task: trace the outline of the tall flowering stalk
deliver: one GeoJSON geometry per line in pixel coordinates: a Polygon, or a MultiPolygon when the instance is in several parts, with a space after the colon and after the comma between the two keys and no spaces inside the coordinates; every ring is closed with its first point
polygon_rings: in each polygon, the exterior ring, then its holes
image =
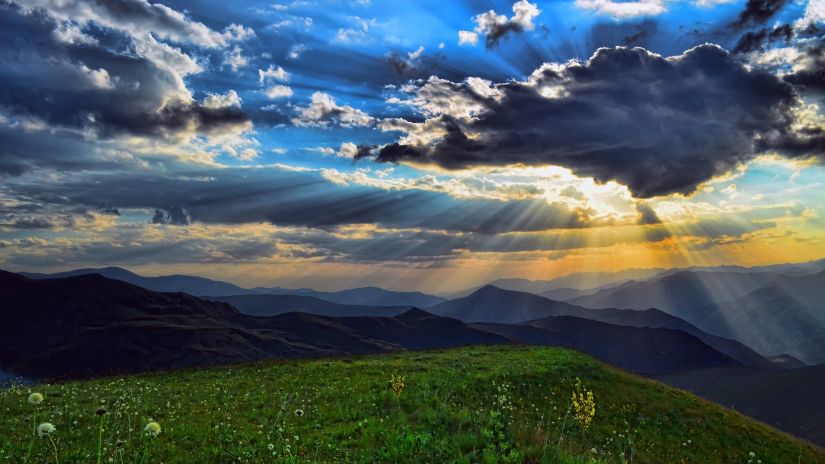
{"type": "Polygon", "coordinates": [[[574,417],[581,426],[583,430],[587,430],[591,425],[596,412],[596,406],[593,393],[583,386],[581,381],[577,376],[574,390],[572,393],[572,402],[574,417]]]}

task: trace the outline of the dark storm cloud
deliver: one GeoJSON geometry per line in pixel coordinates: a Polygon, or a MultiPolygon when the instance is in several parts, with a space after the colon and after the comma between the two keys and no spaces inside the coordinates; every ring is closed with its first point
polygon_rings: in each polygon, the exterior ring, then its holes
{"type": "Polygon", "coordinates": [[[152,223],[157,224],[188,225],[191,223],[191,217],[185,209],[180,207],[171,207],[167,209],[155,209],[155,211],[152,219],[152,223]]]}
{"type": "Polygon", "coordinates": [[[637,212],[639,213],[638,222],[641,225],[659,224],[661,221],[655,212],[648,204],[641,202],[637,202],[636,205],[637,212]]]}
{"type": "MultiPolygon", "coordinates": [[[[560,165],[603,183],[612,179],[627,186],[637,198],[694,191],[697,185],[756,155],[754,138],[760,138],[760,147],[796,146],[784,154],[791,156],[825,156],[822,146],[807,144],[809,136],[798,136],[791,128],[795,120],[791,110],[800,102],[792,87],[767,71],[747,67],[718,46],[702,44],[677,57],[665,58],[641,48],[600,48],[586,64],[548,65],[536,71],[529,82],[510,82],[496,86],[486,95],[465,82],[461,84],[430,80],[419,88],[417,95],[452,95],[456,101],[469,102],[459,109],[427,106],[430,102],[417,103],[431,118],[429,122],[447,134],[430,145],[388,144],[375,157],[380,162],[412,161],[437,164],[450,170],[482,165],[526,164],[531,165],[560,165]],[[471,109],[475,117],[467,117],[471,109]]],[[[427,134],[426,126],[414,135],[427,134]]],[[[419,129],[404,128],[412,133],[419,129]]]]}
{"type": "Polygon", "coordinates": [[[793,29],[790,23],[773,28],[763,28],[757,31],[745,33],[739,40],[733,50],[734,53],[747,53],[763,49],[764,47],[772,42],[777,42],[781,41],[788,42],[793,38],[793,29]]]}
{"type": "Polygon", "coordinates": [[[523,32],[524,28],[519,24],[511,21],[503,23],[494,23],[489,26],[485,36],[485,47],[488,49],[492,49],[498,46],[499,43],[510,34],[515,34],[523,32]]]}
{"type": "MultiPolygon", "coordinates": [[[[74,129],[103,138],[123,134],[161,136],[172,136],[180,132],[215,133],[242,127],[248,123],[248,118],[239,106],[199,103],[191,99],[182,81],[182,76],[195,70],[197,65],[186,54],[148,38],[140,43],[121,40],[122,49],[112,49],[102,43],[92,44],[80,41],[70,42],[60,39],[52,32],[59,26],[45,14],[24,14],[18,7],[2,4],[0,10],[0,104],[8,116],[34,119],[50,127],[74,129]]],[[[124,5],[131,2],[118,2],[110,5],[110,10],[117,5],[124,5]]],[[[110,30],[109,35],[118,36],[118,32],[110,30]]],[[[123,10],[120,14],[130,14],[135,12],[123,10]]]]}
{"type": "Polygon", "coordinates": [[[83,139],[81,134],[67,134],[60,131],[46,134],[41,131],[26,131],[16,127],[25,124],[21,121],[17,122],[12,117],[12,128],[0,124],[0,178],[7,175],[16,176],[40,168],[47,168],[65,171],[76,171],[110,169],[137,168],[142,163],[138,159],[110,147],[97,146],[83,139]],[[106,156],[107,153],[120,153],[122,156],[106,156]]]}
{"type": "Polygon", "coordinates": [[[589,212],[579,209],[572,209],[561,203],[548,204],[545,200],[518,200],[506,201],[475,199],[456,199],[445,193],[423,190],[390,191],[369,187],[337,185],[316,172],[293,172],[274,169],[223,169],[219,171],[194,172],[168,177],[153,173],[92,174],[43,185],[24,183],[9,185],[7,193],[38,204],[75,209],[80,208],[97,209],[101,203],[117,208],[142,208],[156,210],[152,222],[183,225],[191,222],[234,224],[268,222],[276,225],[327,228],[353,224],[373,224],[395,228],[420,228],[472,232],[491,234],[513,231],[535,231],[559,228],[581,228],[590,225],[589,212]]]}
{"type": "Polygon", "coordinates": [[[769,20],[784,7],[788,0],[747,0],[745,7],[738,16],[730,25],[730,27],[738,29],[765,24],[769,20]]]}
{"type": "Polygon", "coordinates": [[[816,95],[820,97],[825,96],[825,36],[819,36],[815,40],[802,43],[797,46],[803,66],[799,69],[784,76],[784,80],[794,85],[803,93],[816,95]]]}

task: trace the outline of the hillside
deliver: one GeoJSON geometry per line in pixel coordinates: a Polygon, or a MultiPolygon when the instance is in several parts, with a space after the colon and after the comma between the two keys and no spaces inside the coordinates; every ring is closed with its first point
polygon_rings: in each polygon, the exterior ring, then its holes
{"type": "Polygon", "coordinates": [[[693,370],[665,375],[659,378],[663,382],[695,393],[703,397],[741,412],[787,432],[825,446],[825,395],[825,364],[788,370],[768,372],[739,367],[729,368],[712,368],[693,370]]]}
{"type": "MultiPolygon", "coordinates": [[[[570,350],[547,348],[489,347],[432,352],[412,352],[357,358],[255,364],[39,386],[0,391],[0,430],[0,460],[20,461],[32,437],[31,416],[54,425],[53,437],[60,462],[94,462],[98,447],[100,418],[93,413],[103,404],[105,410],[101,462],[135,462],[144,454],[150,463],[293,462],[332,463],[344,462],[451,463],[487,462],[638,463],[746,463],[752,454],[764,463],[818,463],[825,459],[823,451],[686,393],[618,371],[570,350]],[[594,397],[595,414],[586,430],[569,410],[577,376],[594,397]],[[145,435],[142,429],[152,419],[163,431],[155,437],[145,435]],[[44,394],[45,400],[37,406],[26,402],[31,390],[44,394]],[[394,396],[390,380],[403,375],[403,385],[394,396]]],[[[54,462],[54,452],[47,440],[34,439],[30,462],[54,462]]]]}

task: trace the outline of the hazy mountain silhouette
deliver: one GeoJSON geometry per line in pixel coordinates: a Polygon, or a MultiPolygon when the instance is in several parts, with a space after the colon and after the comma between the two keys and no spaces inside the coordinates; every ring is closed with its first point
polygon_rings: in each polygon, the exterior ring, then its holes
{"type": "Polygon", "coordinates": [[[228,303],[245,314],[256,316],[273,316],[290,312],[304,312],[312,314],[338,317],[357,316],[392,317],[409,310],[411,306],[375,306],[340,304],[309,296],[259,294],[255,295],[240,295],[204,298],[228,303]]]}
{"type": "Polygon", "coordinates": [[[553,316],[570,316],[608,323],[621,326],[644,328],[663,328],[679,330],[696,337],[716,350],[747,366],[769,369],[779,367],[740,342],[709,334],[679,318],[655,309],[640,310],[589,309],[563,302],[553,301],[533,294],[500,289],[489,285],[466,297],[453,300],[428,308],[430,312],[472,323],[481,322],[503,324],[517,324],[553,316]]]}
{"type": "MultiPolygon", "coordinates": [[[[6,304],[0,315],[0,370],[32,377],[79,376],[217,364],[281,357],[307,357],[351,353],[370,353],[401,349],[446,348],[471,344],[529,342],[572,347],[622,367],[644,373],[661,373],[685,368],[734,364],[731,359],[681,331],[624,327],[576,318],[553,318],[533,322],[514,333],[498,328],[467,325],[459,320],[413,309],[391,317],[332,317],[293,312],[271,317],[256,317],[243,314],[228,303],[205,300],[183,293],[160,293],[94,274],[55,279],[31,280],[19,275],[0,271],[0,296],[6,304]],[[541,340],[531,340],[523,335],[529,331],[541,335],[541,340]]],[[[477,293],[488,296],[507,291],[490,287],[477,293]]],[[[513,292],[518,296],[548,300],[532,295],[513,292]]]]}
{"type": "Polygon", "coordinates": [[[157,292],[182,292],[194,295],[209,295],[218,296],[243,294],[248,292],[248,290],[230,283],[200,277],[184,275],[172,275],[153,277],[146,277],[118,267],[108,267],[104,268],[87,268],[49,274],[25,273],[19,274],[32,279],[45,279],[62,278],[82,275],[97,274],[157,292]]]}
{"type": "Polygon", "coordinates": [[[335,303],[346,305],[375,306],[403,306],[428,307],[446,301],[444,298],[417,292],[405,292],[391,291],[376,287],[363,287],[333,292],[325,292],[308,289],[301,289],[295,290],[275,288],[274,289],[258,288],[253,289],[256,293],[286,294],[311,297],[335,303]]]}
{"type": "Polygon", "coordinates": [[[697,307],[738,298],[766,284],[777,276],[770,273],[716,272],[680,271],[666,276],[646,281],[630,281],[615,287],[603,289],[591,295],[574,298],[570,303],[590,308],[646,309],[654,307],[669,313],[678,315],[697,307]]]}
{"type": "Polygon", "coordinates": [[[397,292],[374,287],[367,287],[331,292],[324,292],[306,288],[296,289],[259,287],[248,289],[229,283],[200,277],[184,275],[172,275],[153,277],[145,277],[119,267],[108,267],[104,268],[87,268],[51,274],[25,273],[20,274],[33,279],[60,278],[80,275],[97,274],[159,292],[182,292],[197,296],[213,296],[217,297],[256,294],[298,295],[312,297],[340,304],[374,306],[407,306],[426,307],[445,301],[443,298],[418,292],[397,292]]]}
{"type": "Polygon", "coordinates": [[[825,364],[782,371],[762,371],[742,367],[724,368],[708,368],[675,373],[657,377],[663,382],[695,393],[710,400],[731,408],[792,434],[825,447],[825,364]]]}
{"type": "Polygon", "coordinates": [[[825,271],[794,276],[778,275],[768,272],[749,273],[741,272],[691,272],[683,271],[645,282],[632,282],[613,289],[606,289],[593,295],[576,298],[570,301],[591,308],[616,307],[640,309],[655,306],[694,325],[706,332],[740,341],[765,356],[789,354],[809,364],[825,363],[825,310],[822,303],[825,299],[825,271]]]}

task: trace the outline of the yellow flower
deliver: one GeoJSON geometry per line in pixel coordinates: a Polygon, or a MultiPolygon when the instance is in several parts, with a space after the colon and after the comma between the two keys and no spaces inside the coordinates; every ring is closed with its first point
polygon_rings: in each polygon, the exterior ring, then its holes
{"type": "Polygon", "coordinates": [[[577,376],[575,385],[575,389],[572,393],[572,405],[575,419],[579,422],[583,429],[588,429],[591,424],[596,412],[596,407],[593,392],[588,390],[582,385],[581,381],[577,376]]]}
{"type": "Polygon", "coordinates": [[[400,398],[401,394],[402,394],[405,387],[405,377],[400,375],[396,375],[392,374],[390,381],[390,385],[394,395],[396,398],[400,398]]]}

